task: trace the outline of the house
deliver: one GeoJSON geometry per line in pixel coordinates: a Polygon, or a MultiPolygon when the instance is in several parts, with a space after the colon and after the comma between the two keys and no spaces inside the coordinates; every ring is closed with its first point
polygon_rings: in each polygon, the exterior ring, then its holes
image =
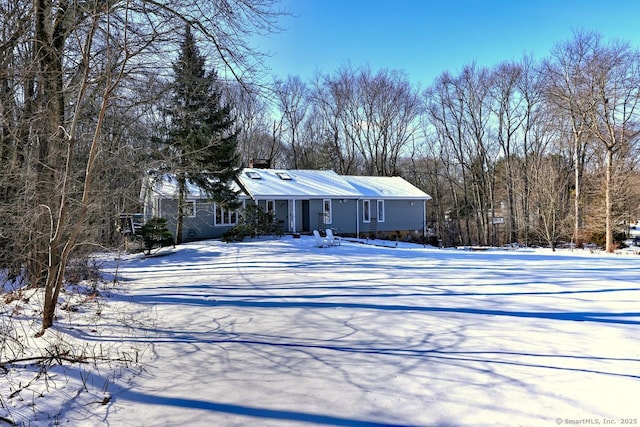
{"type": "MultiPolygon", "coordinates": [[[[236,186],[242,206],[255,203],[267,212],[271,212],[285,233],[308,233],[315,229],[323,230],[329,228],[342,235],[361,236],[397,237],[408,234],[418,237],[426,235],[426,203],[431,197],[400,177],[342,176],[331,170],[296,170],[244,168],[239,175],[236,186]]],[[[207,200],[206,195],[191,185],[188,189],[188,212],[184,220],[184,237],[189,240],[219,237],[239,221],[242,209],[230,210],[207,200]]],[[[149,177],[141,193],[144,206],[144,217],[160,216],[167,219],[171,231],[175,230],[177,206],[177,187],[175,177],[169,175],[149,177]]]]}

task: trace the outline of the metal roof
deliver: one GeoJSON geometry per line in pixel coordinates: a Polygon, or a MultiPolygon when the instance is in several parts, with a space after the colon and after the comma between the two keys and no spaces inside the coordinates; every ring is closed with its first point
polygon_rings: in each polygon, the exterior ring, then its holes
{"type": "Polygon", "coordinates": [[[363,197],[375,199],[402,199],[431,200],[430,196],[407,181],[400,177],[364,176],[344,176],[344,179],[348,182],[361,193],[363,197]]]}
{"type": "Polygon", "coordinates": [[[331,170],[290,170],[268,169],[248,169],[243,170],[239,177],[242,185],[252,198],[256,199],[283,198],[295,199],[316,198],[349,198],[400,199],[429,200],[430,196],[400,177],[352,176],[342,176],[331,170]]]}
{"type": "Polygon", "coordinates": [[[272,169],[252,169],[248,168],[243,170],[239,176],[239,180],[244,190],[254,199],[283,199],[336,198],[358,198],[361,194],[341,176],[331,170],[294,170],[272,169]]]}
{"type": "MultiPolygon", "coordinates": [[[[361,199],[365,198],[378,199],[399,199],[430,200],[430,196],[400,177],[354,176],[342,176],[331,170],[300,170],[244,168],[238,176],[239,186],[235,183],[231,187],[240,192],[240,197],[249,197],[255,199],[311,199],[328,198],[361,199]]],[[[152,190],[156,197],[167,198],[177,198],[177,181],[172,173],[155,176],[150,176],[152,190]]],[[[188,184],[188,198],[206,198],[206,194],[194,184],[188,184]]]]}

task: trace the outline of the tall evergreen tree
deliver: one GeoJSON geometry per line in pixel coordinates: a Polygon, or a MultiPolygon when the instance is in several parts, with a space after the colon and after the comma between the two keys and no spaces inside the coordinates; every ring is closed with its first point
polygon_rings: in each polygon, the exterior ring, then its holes
{"type": "Polygon", "coordinates": [[[176,243],[182,243],[182,229],[188,184],[194,184],[200,187],[210,199],[222,205],[233,206],[237,199],[236,194],[230,186],[239,173],[239,157],[237,153],[237,134],[231,112],[231,107],[223,102],[220,84],[214,71],[207,73],[205,69],[205,59],[200,53],[189,27],[187,26],[179,57],[173,65],[174,80],[171,86],[172,95],[171,102],[167,109],[167,114],[170,120],[170,128],[168,133],[171,164],[178,182],[178,213],[176,235],[176,243]]]}

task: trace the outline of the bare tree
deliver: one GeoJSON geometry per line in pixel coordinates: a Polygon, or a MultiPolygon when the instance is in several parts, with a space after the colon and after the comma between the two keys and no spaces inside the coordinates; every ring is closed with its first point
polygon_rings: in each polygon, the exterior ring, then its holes
{"type": "Polygon", "coordinates": [[[284,164],[284,148],[280,138],[274,137],[273,124],[273,119],[270,114],[271,109],[266,98],[259,91],[249,90],[239,84],[231,82],[227,87],[228,103],[233,106],[233,114],[236,119],[236,124],[238,128],[238,150],[242,161],[246,164],[252,159],[270,159],[273,165],[284,164]]]}
{"type": "Polygon", "coordinates": [[[29,4],[23,1],[4,1],[0,6],[0,221],[3,225],[0,229],[0,268],[7,268],[11,278],[18,275],[26,256],[21,249],[25,247],[25,236],[20,235],[21,220],[24,216],[19,207],[21,180],[24,163],[24,140],[19,133],[21,109],[21,101],[19,95],[19,82],[21,77],[18,71],[31,61],[18,49],[29,39],[29,4]]]}
{"type": "Polygon", "coordinates": [[[539,69],[531,58],[525,57],[521,63],[521,74],[518,80],[518,92],[523,103],[521,107],[524,120],[521,126],[519,151],[521,159],[518,177],[514,184],[517,190],[515,192],[520,200],[520,226],[518,227],[521,232],[518,236],[525,245],[529,243],[531,219],[531,199],[534,192],[530,177],[534,175],[533,171],[537,169],[537,162],[543,159],[550,142],[554,136],[555,127],[549,125],[549,121],[554,121],[552,117],[545,108],[541,87],[541,81],[539,69]]]}
{"type": "Polygon", "coordinates": [[[335,76],[328,75],[317,76],[313,82],[310,95],[313,111],[313,120],[320,121],[323,129],[323,137],[327,146],[327,150],[333,160],[333,167],[340,174],[355,174],[360,168],[361,160],[355,143],[349,130],[349,102],[355,95],[355,77],[348,69],[343,67],[337,71],[335,76]]]}
{"type": "Polygon", "coordinates": [[[459,166],[451,163],[452,157],[443,152],[448,148],[446,144],[442,142],[442,134],[434,131],[428,123],[421,126],[424,135],[420,142],[415,144],[410,158],[404,160],[403,170],[406,172],[402,175],[413,184],[427,192],[432,198],[428,204],[427,225],[430,238],[437,238],[441,242],[430,241],[431,244],[439,243],[446,246],[460,243],[459,223],[453,218],[451,207],[457,205],[456,199],[461,189],[459,185],[459,166]]]}
{"type": "Polygon", "coordinates": [[[463,141],[465,137],[463,94],[454,77],[447,73],[443,73],[436,81],[434,85],[423,93],[426,100],[429,124],[433,127],[437,140],[442,147],[439,153],[444,164],[448,166],[446,170],[451,183],[458,183],[451,186],[453,206],[449,210],[448,218],[459,222],[459,227],[464,233],[460,243],[470,244],[471,240],[471,218],[469,214],[471,199],[468,190],[471,186],[468,170],[468,160],[463,149],[463,141]],[[460,191],[455,191],[457,186],[460,191]]]}
{"type": "Polygon", "coordinates": [[[494,70],[491,79],[492,108],[497,120],[496,138],[502,150],[504,169],[504,185],[506,192],[507,208],[508,214],[506,223],[509,235],[508,242],[515,242],[518,236],[515,195],[515,185],[517,170],[517,159],[524,154],[521,150],[520,144],[523,127],[527,118],[527,100],[519,92],[520,86],[519,82],[523,77],[522,65],[514,63],[502,63],[494,70]]]}
{"type": "Polygon", "coordinates": [[[559,44],[553,48],[550,59],[544,62],[543,71],[546,81],[545,93],[549,102],[557,107],[557,114],[562,115],[568,125],[570,138],[573,146],[574,178],[574,226],[573,241],[578,243],[580,239],[580,231],[582,224],[582,179],[589,140],[592,116],[591,112],[594,100],[594,87],[593,76],[589,74],[590,65],[595,51],[599,49],[601,37],[593,33],[578,32],[572,41],[559,44]]]}
{"type": "Polygon", "coordinates": [[[478,241],[483,244],[487,244],[491,238],[491,226],[496,207],[495,190],[495,163],[499,154],[499,147],[490,136],[489,129],[489,122],[491,118],[489,103],[490,75],[488,69],[476,67],[474,63],[463,68],[459,81],[464,93],[463,105],[464,105],[466,121],[465,126],[468,137],[467,143],[464,147],[470,160],[473,193],[476,215],[476,225],[478,232],[478,241]]]}
{"type": "Polygon", "coordinates": [[[582,218],[581,208],[584,170],[589,146],[597,154],[597,146],[602,147],[605,153],[605,169],[603,178],[604,192],[604,212],[606,251],[613,252],[613,241],[613,188],[615,165],[636,141],[639,129],[637,102],[640,98],[639,84],[640,80],[638,52],[627,44],[618,42],[606,44],[598,33],[576,33],[572,41],[559,45],[554,49],[551,60],[545,63],[545,72],[548,98],[562,113],[570,127],[570,134],[572,138],[575,171],[574,228],[574,240],[578,241],[582,218]]]}
{"type": "Polygon", "coordinates": [[[595,90],[594,107],[589,111],[590,117],[591,131],[604,149],[606,154],[604,183],[605,195],[605,217],[606,251],[613,252],[613,208],[614,174],[617,162],[623,161],[631,146],[636,143],[640,132],[640,112],[638,106],[640,99],[640,57],[638,51],[630,48],[628,44],[622,43],[614,43],[596,52],[593,58],[592,69],[595,90]]]}
{"type": "Polygon", "coordinates": [[[384,70],[372,75],[368,69],[362,69],[357,73],[355,98],[351,101],[352,105],[349,111],[351,114],[350,131],[365,162],[367,174],[384,176],[398,174],[397,162],[402,150],[412,142],[418,129],[418,118],[422,111],[422,104],[418,93],[411,85],[401,72],[384,70]]]}
{"type": "Polygon", "coordinates": [[[451,157],[460,167],[461,195],[456,198],[458,204],[454,211],[457,218],[464,221],[464,227],[466,243],[476,242],[486,244],[491,237],[491,218],[494,212],[494,201],[495,165],[498,155],[498,146],[489,137],[489,122],[490,116],[489,99],[489,75],[487,69],[478,69],[474,64],[465,67],[457,78],[445,72],[425,94],[427,99],[429,116],[433,126],[442,136],[442,140],[448,147],[441,152],[451,157]]]}
{"type": "Polygon", "coordinates": [[[306,85],[298,76],[289,76],[286,81],[279,81],[275,83],[275,91],[277,99],[277,105],[282,115],[283,133],[287,135],[288,145],[290,146],[292,155],[292,165],[295,169],[300,168],[303,162],[303,147],[301,147],[302,139],[302,127],[309,108],[308,99],[308,90],[306,85]]]}
{"type": "Polygon", "coordinates": [[[566,235],[571,226],[568,222],[570,209],[570,201],[569,188],[571,181],[571,168],[566,159],[558,155],[547,155],[535,162],[536,166],[531,181],[536,190],[533,194],[533,205],[537,213],[538,221],[534,224],[533,229],[541,239],[545,241],[554,251],[559,240],[566,235]]]}

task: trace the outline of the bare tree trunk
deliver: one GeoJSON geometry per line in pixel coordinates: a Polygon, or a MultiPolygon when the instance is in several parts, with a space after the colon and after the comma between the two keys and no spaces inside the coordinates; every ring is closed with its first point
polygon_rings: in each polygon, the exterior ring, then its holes
{"type": "Polygon", "coordinates": [[[614,249],[613,235],[612,218],[613,207],[612,198],[612,176],[613,154],[613,150],[608,149],[606,155],[606,166],[605,189],[605,205],[606,211],[605,216],[606,250],[607,253],[613,253],[614,249]]]}
{"type": "Polygon", "coordinates": [[[184,214],[186,202],[186,196],[187,190],[186,181],[186,177],[184,172],[179,172],[177,177],[178,183],[178,199],[177,214],[176,223],[175,244],[177,245],[183,243],[183,236],[184,214]]]}
{"type": "MultiPolygon", "coordinates": [[[[73,172],[72,167],[75,152],[76,136],[79,123],[80,110],[89,82],[89,62],[88,57],[85,62],[85,67],[81,87],[78,92],[76,104],[76,110],[66,135],[67,143],[66,163],[61,178],[62,186],[59,203],[59,210],[56,218],[52,220],[52,234],[49,244],[49,255],[41,331],[36,336],[42,335],[46,329],[52,326],[55,313],[55,308],[63,283],[65,270],[73,250],[86,221],[90,200],[94,168],[99,150],[102,129],[106,112],[113,92],[121,80],[125,69],[126,59],[122,62],[119,74],[114,79],[108,71],[105,81],[105,88],[102,100],[90,146],[85,169],[82,196],[78,213],[71,224],[68,217],[73,202],[70,197],[70,186],[73,172]]],[[[91,46],[95,29],[97,25],[98,15],[93,16],[92,27],[86,37],[85,44],[87,48],[91,46]]],[[[88,48],[85,55],[90,53],[88,48]]],[[[59,96],[63,97],[61,90],[59,96]]],[[[61,124],[60,129],[64,130],[61,124]]]]}
{"type": "Polygon", "coordinates": [[[580,152],[582,144],[579,137],[574,137],[574,184],[575,188],[573,202],[574,200],[574,222],[573,243],[577,245],[580,239],[581,217],[580,200],[581,202],[581,171],[580,152]]]}

